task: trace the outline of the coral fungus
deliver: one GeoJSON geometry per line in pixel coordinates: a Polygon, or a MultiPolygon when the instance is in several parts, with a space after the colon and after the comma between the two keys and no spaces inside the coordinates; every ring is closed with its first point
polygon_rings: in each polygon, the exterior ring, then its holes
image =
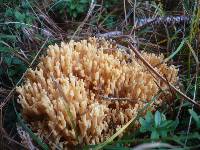
{"type": "MultiPolygon", "coordinates": [[[[21,86],[16,88],[19,94],[19,102],[22,106],[22,112],[24,117],[30,124],[33,130],[43,139],[48,138],[49,144],[54,143],[64,146],[68,144],[74,145],[83,143],[88,144],[93,144],[102,142],[116,132],[116,129],[121,127],[129,121],[132,117],[136,116],[138,109],[142,108],[149,101],[157,94],[160,88],[167,89],[167,85],[152,75],[142,62],[133,55],[129,57],[122,52],[123,50],[119,48],[111,42],[103,39],[90,38],[89,40],[83,40],[79,42],[71,41],[68,43],[61,43],[60,48],[58,45],[50,46],[47,51],[47,55],[42,57],[40,62],[35,69],[30,69],[26,75],[25,83],[21,86]],[[122,99],[128,99],[122,101],[116,100],[112,100],[112,97],[122,99]]],[[[143,52],[142,55],[160,74],[166,77],[168,81],[174,84],[177,82],[177,69],[173,66],[169,66],[163,62],[163,55],[157,56],[154,54],[150,54],[143,52]]],[[[162,102],[162,97],[158,100],[162,102]]]]}

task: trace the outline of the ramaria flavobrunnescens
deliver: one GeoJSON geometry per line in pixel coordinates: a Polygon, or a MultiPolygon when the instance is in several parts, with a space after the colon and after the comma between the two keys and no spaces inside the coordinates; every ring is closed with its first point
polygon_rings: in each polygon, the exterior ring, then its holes
{"type": "MultiPolygon", "coordinates": [[[[87,40],[83,40],[79,42],[70,41],[69,43],[61,43],[61,45],[49,46],[46,56],[42,56],[40,62],[35,69],[31,69],[27,72],[24,84],[16,88],[19,95],[19,102],[22,107],[22,112],[23,116],[31,126],[32,130],[43,139],[48,139],[49,145],[60,145],[62,148],[69,144],[73,145],[82,144],[96,144],[104,141],[112,135],[120,128],[127,123],[130,119],[136,115],[138,110],[140,109],[157,94],[160,88],[165,89],[169,89],[167,84],[152,75],[142,62],[132,55],[131,58],[124,54],[120,48],[110,42],[103,39],[90,38],[87,40]],[[130,99],[121,101],[105,99],[106,97],[123,98],[130,99]]],[[[164,59],[163,55],[158,55],[142,52],[142,56],[162,75],[172,84],[176,84],[178,71],[174,66],[169,66],[165,63],[162,63],[164,59]]],[[[161,95],[159,102],[165,101],[161,95]]]]}

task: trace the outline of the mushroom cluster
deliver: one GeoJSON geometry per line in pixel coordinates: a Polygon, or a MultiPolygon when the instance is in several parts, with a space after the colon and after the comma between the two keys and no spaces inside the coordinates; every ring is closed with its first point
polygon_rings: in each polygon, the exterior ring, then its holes
{"type": "MultiPolygon", "coordinates": [[[[104,141],[113,134],[133,117],[137,114],[138,109],[143,108],[145,104],[158,94],[160,88],[167,90],[169,86],[152,75],[142,62],[133,55],[127,55],[111,41],[107,41],[104,39],[88,38],[90,39],[77,42],[72,40],[68,43],[63,43],[59,46],[55,44],[54,46],[49,46],[46,56],[42,56],[40,62],[35,69],[29,69],[26,75],[25,81],[23,85],[16,88],[19,95],[19,102],[22,107],[22,112],[23,116],[30,124],[34,132],[43,139],[48,139],[50,145],[59,145],[63,147],[69,144],[75,145],[80,144],[95,144],[104,141]]],[[[178,72],[174,66],[169,66],[163,62],[163,55],[149,54],[142,51],[142,56],[162,75],[171,83],[175,84],[179,78],[177,76],[178,72]]],[[[162,102],[162,97],[158,101],[162,102]]]]}

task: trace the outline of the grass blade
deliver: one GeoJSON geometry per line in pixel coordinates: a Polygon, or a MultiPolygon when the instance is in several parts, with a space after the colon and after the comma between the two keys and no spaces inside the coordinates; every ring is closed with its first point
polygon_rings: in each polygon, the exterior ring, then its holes
{"type": "Polygon", "coordinates": [[[171,59],[181,50],[185,43],[185,39],[182,40],[182,41],[176,50],[177,51],[175,51],[168,57],[163,61],[166,62],[167,62],[171,59]]]}

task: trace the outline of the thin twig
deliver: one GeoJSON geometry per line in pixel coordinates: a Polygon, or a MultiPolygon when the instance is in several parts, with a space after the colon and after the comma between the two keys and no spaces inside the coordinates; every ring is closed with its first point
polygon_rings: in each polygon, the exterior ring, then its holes
{"type": "Polygon", "coordinates": [[[130,43],[129,44],[130,48],[131,48],[137,57],[147,66],[150,70],[151,71],[157,76],[164,82],[167,84],[169,84],[170,87],[177,93],[181,96],[186,99],[193,104],[194,104],[200,108],[200,104],[195,101],[176,88],[175,86],[170,83],[168,83],[168,81],[155,70],[142,56],[138,50],[130,43]]]}
{"type": "Polygon", "coordinates": [[[95,6],[95,3],[94,2],[96,1],[92,0],[90,6],[89,10],[88,11],[87,15],[83,21],[78,27],[74,33],[71,39],[74,39],[74,36],[79,33],[81,28],[83,28],[83,27],[85,23],[85,21],[86,23],[92,13],[93,10],[95,6]]]}
{"type": "Polygon", "coordinates": [[[103,96],[100,95],[100,97],[104,100],[118,101],[128,101],[134,103],[132,102],[136,102],[138,101],[130,98],[123,98],[111,97],[105,96],[101,95],[103,96]]]}
{"type": "Polygon", "coordinates": [[[124,0],[124,9],[125,21],[127,27],[128,21],[127,23],[127,19],[126,6],[126,0],[124,0]]]}
{"type": "Polygon", "coordinates": [[[122,32],[120,31],[110,31],[112,32],[102,33],[103,34],[99,33],[94,36],[98,37],[109,38],[118,37],[116,36],[121,36],[122,34],[122,32]]]}

